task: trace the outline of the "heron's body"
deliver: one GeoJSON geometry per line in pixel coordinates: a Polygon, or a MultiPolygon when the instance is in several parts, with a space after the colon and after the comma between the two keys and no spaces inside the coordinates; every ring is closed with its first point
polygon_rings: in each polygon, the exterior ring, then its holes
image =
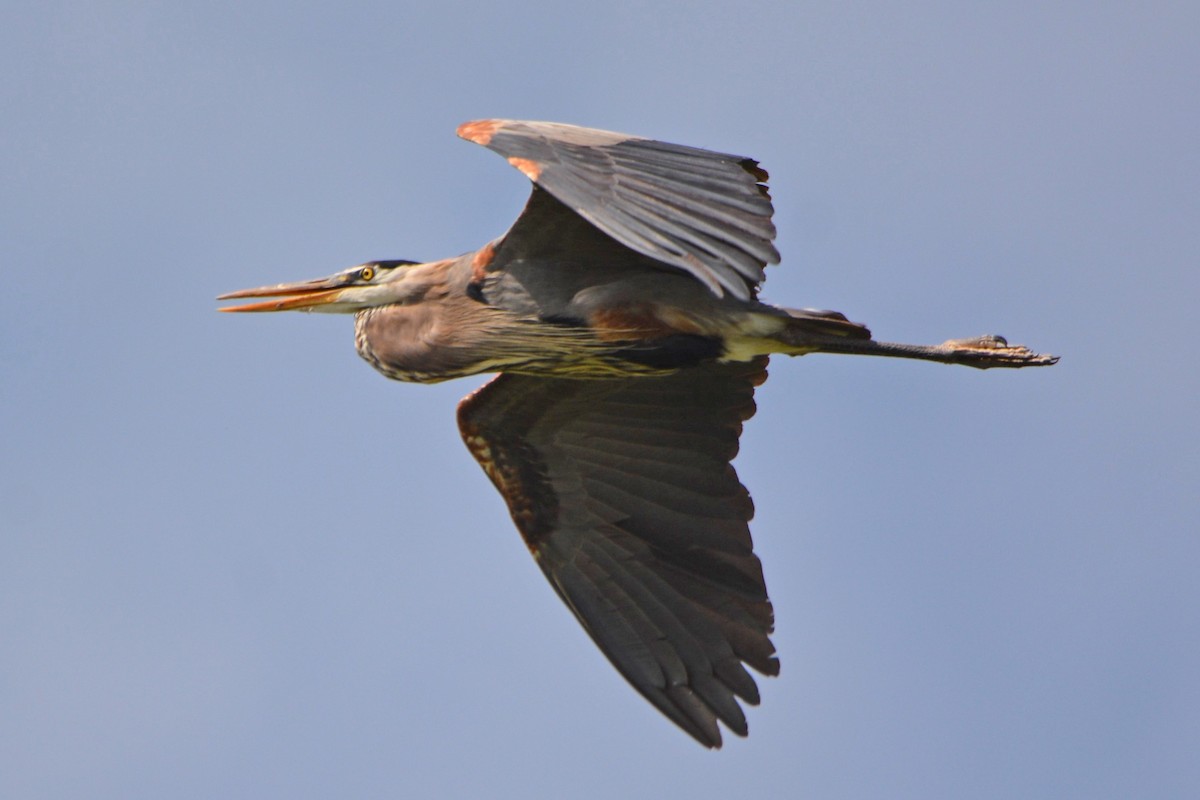
{"type": "Polygon", "coordinates": [[[486,120],[460,126],[459,135],[499,152],[535,183],[525,211],[505,235],[464,256],[432,262],[372,261],[325,279],[235,292],[224,297],[279,297],[226,311],[312,310],[354,312],[358,353],[387,377],[405,381],[434,382],[490,371],[502,374],[462,402],[458,417],[464,440],[506,501],[518,528],[554,588],[620,672],[662,712],[704,745],[720,746],[719,721],[743,736],[748,728],[738,701],[758,703],[758,690],[745,665],[769,675],[779,671],[772,643],[773,612],[748,530],[753,505],[731,466],[743,422],[754,413],[753,390],[765,380],[767,355],[827,352],[906,357],[981,367],[1046,365],[1056,361],[990,336],[929,347],[876,342],[866,328],[835,312],[783,309],[756,300],[764,265],[778,261],[765,173],[750,159],[601,131],[554,124],[486,120]]]}
{"type": "Polygon", "coordinates": [[[611,282],[587,284],[585,271],[554,297],[539,296],[518,283],[509,272],[481,283],[473,280],[478,253],[470,253],[448,261],[400,267],[408,273],[396,281],[410,290],[412,301],[368,308],[356,312],[355,343],[360,355],[389,378],[415,382],[435,382],[485,372],[507,372],[589,378],[661,374],[711,361],[743,360],[772,352],[803,353],[805,346],[774,338],[789,331],[825,327],[835,335],[869,338],[867,328],[846,322],[840,315],[785,311],[761,303],[716,296],[685,276],[667,273],[622,276],[617,269],[611,282]]]}

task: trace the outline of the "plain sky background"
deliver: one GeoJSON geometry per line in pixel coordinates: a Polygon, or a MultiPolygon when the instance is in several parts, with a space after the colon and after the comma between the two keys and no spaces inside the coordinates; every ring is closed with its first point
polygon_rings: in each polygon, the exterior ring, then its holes
{"type": "Polygon", "coordinates": [[[42,2],[7,3],[0,24],[0,570],[0,796],[7,798],[932,798],[1191,798],[1200,796],[1200,365],[1196,353],[1200,255],[1200,11],[1194,3],[844,3],[766,2],[430,3],[42,2]],[[492,153],[454,138],[458,122],[494,116],[574,122],[746,154],[770,169],[783,264],[769,270],[766,300],[842,310],[886,339],[927,342],[992,332],[1064,357],[1054,369],[1008,372],[831,356],[775,361],[736,465],[756,499],[755,537],[776,609],[782,676],[764,680],[749,738],[708,753],[679,732],[623,683],[549,589],[456,430],[453,404],[483,379],[427,387],[387,382],[354,356],[350,318],[314,315],[223,316],[215,311],[218,292],[321,275],[374,258],[434,259],[473,249],[507,229],[525,200],[528,182],[492,153]]]}

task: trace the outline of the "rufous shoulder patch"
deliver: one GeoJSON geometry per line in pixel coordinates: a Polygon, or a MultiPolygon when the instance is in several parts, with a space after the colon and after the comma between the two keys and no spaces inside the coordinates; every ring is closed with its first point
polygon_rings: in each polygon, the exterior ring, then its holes
{"type": "Polygon", "coordinates": [[[507,159],[510,164],[515,167],[524,174],[532,181],[537,181],[540,176],[542,165],[537,162],[523,158],[511,157],[507,159]]]}
{"type": "Polygon", "coordinates": [[[471,262],[472,270],[472,281],[477,282],[482,281],[486,275],[487,268],[495,256],[495,242],[490,242],[478,250],[474,255],[471,262]]]}
{"type": "Polygon", "coordinates": [[[476,120],[464,123],[457,128],[457,135],[462,138],[484,146],[488,145],[496,131],[501,125],[501,120],[476,120]]]}

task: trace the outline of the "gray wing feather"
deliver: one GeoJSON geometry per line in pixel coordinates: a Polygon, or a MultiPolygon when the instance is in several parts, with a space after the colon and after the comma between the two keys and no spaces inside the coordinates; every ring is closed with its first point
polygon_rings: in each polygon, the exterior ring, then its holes
{"type": "Polygon", "coordinates": [[[779,671],[772,644],[773,614],[747,524],[754,509],[730,462],[736,454],[743,421],[754,413],[753,388],[765,379],[765,358],[748,363],[711,365],[667,376],[595,381],[503,374],[462,402],[458,416],[465,440],[507,501],[516,524],[551,584],[620,673],[671,720],[708,747],[720,746],[719,720],[740,736],[748,731],[738,700],[757,704],[759,692],[745,665],[771,676],[779,671]]]}
{"type": "Polygon", "coordinates": [[[563,204],[622,245],[663,264],[689,272],[719,295],[727,292],[747,300],[764,277],[763,266],[780,261],[774,240],[773,208],[764,184],[767,174],[750,158],[609,132],[552,123],[485,120],[461,125],[459,134],[502,155],[563,204]]]}

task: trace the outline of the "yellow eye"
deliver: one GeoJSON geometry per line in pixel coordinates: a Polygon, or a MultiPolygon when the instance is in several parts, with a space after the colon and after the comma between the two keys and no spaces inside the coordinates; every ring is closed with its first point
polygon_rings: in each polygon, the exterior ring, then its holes
{"type": "Polygon", "coordinates": [[[368,266],[362,268],[359,273],[359,280],[370,282],[375,277],[375,268],[368,266]]]}

